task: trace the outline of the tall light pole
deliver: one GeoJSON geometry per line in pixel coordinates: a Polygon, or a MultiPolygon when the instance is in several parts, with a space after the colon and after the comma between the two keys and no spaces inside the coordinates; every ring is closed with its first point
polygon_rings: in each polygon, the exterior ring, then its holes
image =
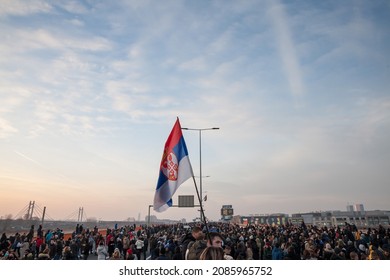
{"type": "Polygon", "coordinates": [[[218,127],[208,128],[190,128],[182,127],[183,130],[191,130],[198,131],[199,133],[199,158],[200,166],[199,187],[199,191],[201,202],[203,201],[202,184],[202,156],[201,141],[202,131],[209,130],[219,130],[219,128],[218,127]]]}
{"type": "Polygon", "coordinates": [[[148,215],[147,226],[149,229],[150,225],[150,208],[154,206],[153,205],[149,205],[148,211],[148,215]]]}

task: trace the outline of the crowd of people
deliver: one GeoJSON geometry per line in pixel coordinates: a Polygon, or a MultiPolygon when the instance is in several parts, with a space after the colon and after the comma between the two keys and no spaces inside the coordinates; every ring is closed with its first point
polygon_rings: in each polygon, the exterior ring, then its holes
{"type": "Polygon", "coordinates": [[[40,226],[35,230],[33,225],[28,233],[8,235],[3,233],[0,239],[0,260],[86,260],[90,259],[105,260],[210,260],[214,259],[223,260],[390,260],[390,228],[385,228],[380,225],[376,228],[358,229],[355,225],[347,224],[341,227],[319,227],[302,224],[298,225],[289,224],[283,225],[251,225],[243,226],[226,223],[210,223],[206,225],[200,224],[186,224],[142,226],[133,225],[119,226],[100,231],[96,226],[92,229],[86,228],[78,224],[71,235],[67,235],[60,229],[45,229],[40,226]]]}

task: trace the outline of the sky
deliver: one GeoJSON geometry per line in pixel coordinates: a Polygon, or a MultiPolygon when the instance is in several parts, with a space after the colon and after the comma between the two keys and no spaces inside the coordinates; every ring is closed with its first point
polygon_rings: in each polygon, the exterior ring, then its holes
{"type": "MultiPolygon", "coordinates": [[[[371,1],[268,1],[262,0],[224,1],[91,1],[1,0],[0,5],[0,173],[0,216],[16,216],[32,201],[41,208],[45,207],[49,219],[68,219],[82,207],[86,218],[123,221],[130,217],[145,219],[154,196],[164,144],[178,116],[183,127],[200,129],[216,127],[220,130],[203,131],[201,135],[202,192],[207,195],[205,214],[210,220],[219,220],[222,205],[232,205],[235,215],[282,213],[289,214],[313,211],[346,210],[346,204],[363,204],[366,210],[390,210],[390,2],[385,0],[371,1]]],[[[195,176],[200,174],[199,131],[183,131],[195,176]]],[[[198,208],[171,208],[161,213],[150,211],[160,219],[192,219],[199,216],[198,208]]],[[[173,199],[175,205],[178,195],[196,195],[193,180],[187,180],[177,191],[173,199]]]]}

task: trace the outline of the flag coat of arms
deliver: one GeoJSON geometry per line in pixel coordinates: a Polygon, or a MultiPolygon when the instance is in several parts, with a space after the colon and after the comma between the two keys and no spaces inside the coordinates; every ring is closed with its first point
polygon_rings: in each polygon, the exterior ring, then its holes
{"type": "Polygon", "coordinates": [[[178,187],[188,179],[193,176],[192,168],[189,160],[187,148],[183,137],[180,123],[178,118],[165,144],[164,150],[160,166],[159,176],[154,199],[153,209],[158,212],[163,212],[172,206],[172,198],[178,187]]]}

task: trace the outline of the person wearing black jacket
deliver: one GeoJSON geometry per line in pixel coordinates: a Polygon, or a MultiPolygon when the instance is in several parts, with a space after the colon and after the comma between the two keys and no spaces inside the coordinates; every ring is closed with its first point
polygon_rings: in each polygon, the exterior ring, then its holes
{"type": "Polygon", "coordinates": [[[189,233],[184,237],[182,242],[181,243],[181,248],[182,258],[184,261],[186,253],[187,249],[189,243],[198,240],[202,240],[204,237],[204,235],[201,228],[196,226],[194,228],[193,226],[191,233],[189,233]]]}

